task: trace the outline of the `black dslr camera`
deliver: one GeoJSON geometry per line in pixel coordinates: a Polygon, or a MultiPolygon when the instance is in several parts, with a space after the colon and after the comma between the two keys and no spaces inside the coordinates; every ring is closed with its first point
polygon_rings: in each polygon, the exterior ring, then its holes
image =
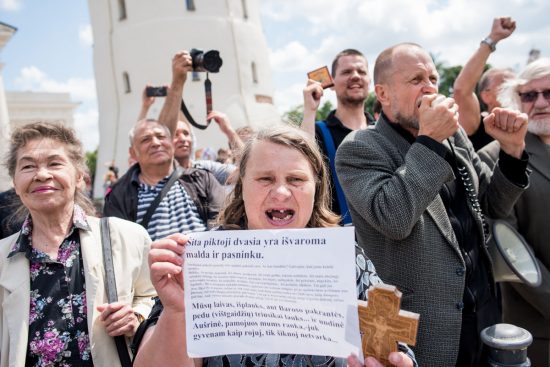
{"type": "Polygon", "coordinates": [[[189,52],[192,59],[192,65],[193,71],[198,72],[203,72],[205,71],[215,73],[219,72],[220,67],[221,67],[223,62],[219,55],[219,51],[215,50],[211,50],[206,52],[197,49],[193,49],[189,52]]]}

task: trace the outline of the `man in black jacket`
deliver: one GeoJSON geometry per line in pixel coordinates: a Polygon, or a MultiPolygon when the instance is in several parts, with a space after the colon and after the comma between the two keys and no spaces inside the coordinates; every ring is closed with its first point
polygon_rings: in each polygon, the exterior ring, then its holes
{"type": "Polygon", "coordinates": [[[7,237],[12,234],[20,230],[22,223],[22,219],[13,215],[20,207],[22,205],[14,189],[11,189],[0,193],[0,239],[7,237]]]}
{"type": "Polygon", "coordinates": [[[322,129],[322,125],[316,124],[316,113],[323,95],[323,89],[320,83],[309,79],[307,85],[303,90],[304,102],[304,114],[301,129],[314,136],[322,152],[327,159],[330,170],[332,203],[331,208],[334,212],[343,216],[343,224],[350,223],[349,213],[343,203],[344,197],[339,195],[338,181],[333,170],[334,153],[332,153],[329,144],[334,146],[334,152],[350,132],[362,129],[366,129],[368,125],[373,125],[375,120],[366,112],[364,106],[369,93],[370,78],[368,72],[368,63],[366,57],[356,49],[347,49],[338,53],[332,62],[331,73],[334,84],[333,89],[337,98],[337,108],[331,112],[321,124],[325,124],[328,134],[325,139],[322,129]],[[332,139],[331,143],[325,140],[332,139]]]}
{"type": "Polygon", "coordinates": [[[105,198],[104,216],[115,216],[142,224],[148,231],[153,241],[173,233],[184,233],[207,230],[209,226],[208,222],[216,217],[225,197],[225,191],[215,178],[209,171],[192,168],[174,171],[174,149],[170,132],[164,125],[155,120],[140,120],[130,131],[130,156],[138,162],[130,168],[126,174],[119,179],[105,198]]]}

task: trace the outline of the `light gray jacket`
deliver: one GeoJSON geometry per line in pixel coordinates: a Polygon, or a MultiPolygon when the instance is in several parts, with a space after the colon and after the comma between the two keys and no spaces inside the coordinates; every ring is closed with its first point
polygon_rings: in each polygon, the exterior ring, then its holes
{"type": "MultiPolygon", "coordinates": [[[[21,367],[25,365],[28,340],[30,301],[30,284],[29,261],[22,252],[8,259],[7,257],[19,235],[19,232],[0,241],[0,367],[21,367]]],[[[152,297],[157,295],[149,277],[148,254],[151,241],[145,229],[137,224],[117,218],[110,218],[110,227],[113,261],[119,301],[131,304],[134,311],[145,317],[150,313],[153,303],[152,297]]],[[[99,318],[100,314],[96,306],[107,302],[105,283],[105,272],[103,264],[99,219],[94,217],[86,217],[91,231],[80,230],[80,238],[85,276],[88,321],[92,359],[95,366],[121,366],[114,340],[107,332],[99,318]]]]}

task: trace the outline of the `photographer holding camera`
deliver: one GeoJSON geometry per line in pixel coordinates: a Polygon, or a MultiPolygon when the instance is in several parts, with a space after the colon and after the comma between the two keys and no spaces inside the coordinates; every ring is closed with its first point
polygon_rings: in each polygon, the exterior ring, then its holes
{"type": "MultiPolygon", "coordinates": [[[[172,81],[159,117],[159,121],[167,126],[173,136],[175,149],[175,158],[181,167],[186,168],[192,167],[205,169],[213,173],[220,183],[225,184],[236,167],[232,164],[224,164],[212,161],[192,161],[194,138],[190,124],[181,117],[180,112],[184,84],[187,78],[187,73],[191,71],[204,71],[217,72],[221,66],[221,60],[217,51],[209,51],[205,53],[194,49],[190,52],[184,50],[175,54],[172,60],[172,81]]],[[[234,149],[240,149],[243,145],[242,141],[231,125],[227,115],[217,111],[212,111],[207,115],[207,120],[213,119],[227,138],[230,146],[234,149]]]]}

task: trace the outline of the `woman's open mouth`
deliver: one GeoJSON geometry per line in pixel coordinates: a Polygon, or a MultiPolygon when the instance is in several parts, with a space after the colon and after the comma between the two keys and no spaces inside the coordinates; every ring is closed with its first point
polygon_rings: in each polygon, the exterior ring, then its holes
{"type": "Polygon", "coordinates": [[[285,224],[291,220],[294,217],[295,211],[291,209],[270,209],[266,211],[266,214],[269,219],[276,224],[285,224]]]}

